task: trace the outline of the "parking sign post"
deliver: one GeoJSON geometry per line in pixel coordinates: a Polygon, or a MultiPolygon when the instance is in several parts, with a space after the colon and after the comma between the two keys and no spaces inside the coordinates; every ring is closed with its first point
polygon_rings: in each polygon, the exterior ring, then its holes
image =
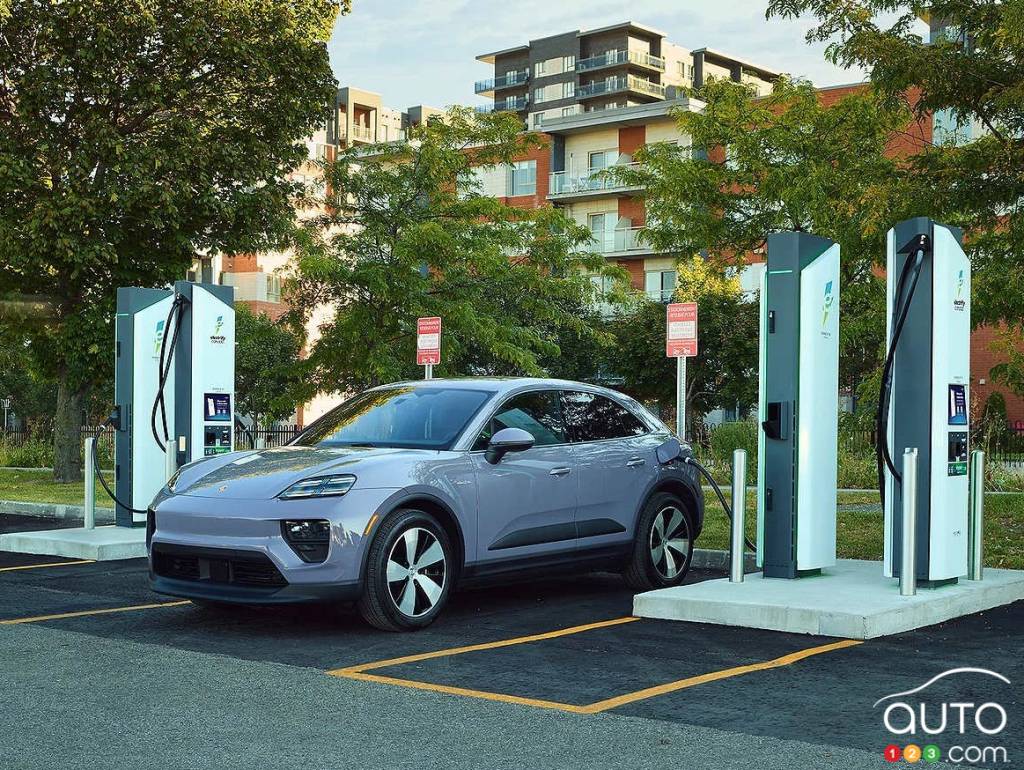
{"type": "Polygon", "coordinates": [[[676,431],[679,438],[685,440],[686,416],[685,394],[686,390],[686,358],[697,355],[697,303],[668,303],[666,311],[666,357],[677,358],[676,425],[676,431]]]}
{"type": "Polygon", "coordinates": [[[426,317],[417,319],[417,365],[425,366],[425,380],[433,379],[433,366],[440,363],[441,331],[441,317],[426,317]]]}

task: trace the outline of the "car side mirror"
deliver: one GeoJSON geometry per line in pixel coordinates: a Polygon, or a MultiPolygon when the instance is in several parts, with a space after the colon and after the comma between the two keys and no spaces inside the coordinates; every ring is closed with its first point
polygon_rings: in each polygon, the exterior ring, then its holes
{"type": "Polygon", "coordinates": [[[506,453],[513,452],[520,452],[525,451],[533,447],[536,439],[528,432],[519,428],[503,428],[495,433],[489,441],[485,455],[485,459],[491,464],[497,464],[506,453]]]}

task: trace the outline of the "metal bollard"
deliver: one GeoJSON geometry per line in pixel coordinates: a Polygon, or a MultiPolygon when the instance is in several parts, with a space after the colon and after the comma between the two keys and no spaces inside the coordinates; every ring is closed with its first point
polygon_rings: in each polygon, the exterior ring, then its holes
{"type": "Polygon", "coordinates": [[[83,525],[85,529],[91,530],[95,528],[95,479],[96,469],[94,465],[94,446],[96,442],[96,437],[86,437],[85,443],[84,486],[84,520],[83,525]]]}
{"type": "Polygon", "coordinates": [[[745,512],[746,490],[746,470],[747,460],[746,451],[742,449],[736,449],[733,454],[732,503],[731,541],[730,560],[730,583],[742,583],[744,579],[745,557],[745,512]]]}
{"type": "Polygon", "coordinates": [[[974,450],[971,456],[971,490],[969,528],[969,553],[968,580],[979,581],[983,579],[983,521],[985,478],[985,471],[984,467],[985,453],[981,450],[974,450]]]}
{"type": "Polygon", "coordinates": [[[916,527],[918,450],[914,448],[906,448],[903,455],[902,476],[902,548],[900,572],[900,593],[903,597],[916,595],[916,527]]]}
{"type": "Polygon", "coordinates": [[[170,479],[177,470],[177,461],[176,442],[172,439],[167,442],[165,450],[165,481],[170,479]]]}

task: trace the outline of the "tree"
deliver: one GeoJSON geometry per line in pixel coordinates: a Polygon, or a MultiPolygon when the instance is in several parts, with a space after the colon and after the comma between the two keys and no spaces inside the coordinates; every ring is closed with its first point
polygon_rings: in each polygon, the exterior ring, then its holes
{"type": "Polygon", "coordinates": [[[540,143],[537,135],[524,133],[517,117],[506,112],[478,118],[466,109],[453,109],[441,120],[432,120],[407,141],[349,150],[325,166],[328,212],[314,219],[299,247],[297,275],[287,289],[296,322],[306,323],[312,308],[327,305],[333,309],[308,354],[309,392],[350,391],[385,382],[423,376],[415,363],[416,317],[443,317],[443,358],[437,374],[544,374],[542,360],[559,355],[558,335],[565,331],[588,336],[593,333],[586,310],[594,300],[594,285],[587,274],[622,276],[599,256],[582,249],[590,240],[589,232],[552,207],[524,211],[481,193],[473,169],[502,167],[540,143]]]}
{"type": "Polygon", "coordinates": [[[787,17],[814,15],[820,22],[807,33],[810,41],[829,41],[828,56],[835,63],[867,68],[876,91],[892,103],[901,101],[910,90],[920,95],[913,107],[920,117],[935,114],[935,144],[911,159],[906,185],[916,212],[967,230],[966,246],[972,262],[972,320],[976,323],[1005,324],[1005,343],[1016,353],[1000,371],[1002,380],[1024,395],[1024,356],[1020,355],[1024,326],[1024,176],[1019,172],[1024,165],[1024,4],[979,0],[772,0],[767,13],[787,17]],[[921,17],[936,22],[945,32],[926,44],[917,33],[915,22],[921,17]],[[879,18],[894,19],[883,25],[879,18]]]}
{"type": "Polygon", "coordinates": [[[294,412],[296,400],[290,395],[295,391],[300,380],[302,339],[285,324],[276,323],[265,314],[255,314],[245,304],[237,303],[236,308],[235,390],[238,413],[252,417],[255,424],[267,426],[274,421],[285,418],[294,412]]]}
{"type": "Polygon", "coordinates": [[[703,253],[715,266],[740,266],[752,254],[763,254],[768,234],[782,230],[805,230],[838,242],[841,247],[843,333],[841,339],[841,384],[854,390],[876,365],[884,335],[884,289],[873,267],[885,257],[884,236],[894,214],[906,210],[898,183],[902,159],[886,154],[892,133],[905,129],[912,116],[905,108],[885,102],[870,92],[855,93],[825,107],[811,83],[780,80],[769,97],[758,98],[747,87],[730,81],[712,80],[700,91],[706,106],[702,113],[679,112],[680,133],[691,138],[692,148],[666,144],[652,144],[635,155],[639,166],[615,170],[617,176],[645,188],[649,239],[656,248],[687,254],[703,253]]]}
{"type": "MultiPolygon", "coordinates": [[[[697,256],[678,262],[678,285],[673,301],[698,303],[698,356],[688,361],[686,398],[688,427],[699,423],[702,416],[717,408],[750,407],[757,402],[758,335],[759,328],[758,305],[745,297],[737,279],[728,277],[714,265],[697,256]]],[[[612,323],[617,342],[614,351],[616,370],[624,377],[623,390],[639,400],[654,400],[666,405],[674,405],[676,389],[676,362],[665,356],[666,311],[664,303],[644,301],[634,315],[624,315],[612,323]]]]}
{"type": "Polygon", "coordinates": [[[325,48],[339,4],[329,0],[43,0],[11,0],[0,24],[0,294],[40,296],[49,318],[36,324],[30,347],[38,368],[56,381],[55,479],[67,482],[81,477],[79,437],[84,395],[98,371],[105,376],[110,369],[115,288],[122,285],[165,285],[182,275],[200,254],[258,250],[282,240],[292,226],[291,187],[283,175],[305,158],[301,139],[324,121],[335,87],[325,48]]]}

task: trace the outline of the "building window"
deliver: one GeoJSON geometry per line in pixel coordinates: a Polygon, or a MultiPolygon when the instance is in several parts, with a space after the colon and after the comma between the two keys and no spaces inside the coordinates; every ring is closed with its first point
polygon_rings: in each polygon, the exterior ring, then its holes
{"type": "Polygon", "coordinates": [[[544,120],[544,113],[539,112],[533,114],[533,124],[535,128],[539,127],[543,124],[544,120]]]}
{"type": "Polygon", "coordinates": [[[593,173],[604,169],[614,165],[618,157],[618,150],[604,150],[602,151],[592,152],[588,153],[589,170],[593,173]]]}
{"type": "Polygon", "coordinates": [[[662,270],[660,271],[649,271],[645,272],[645,291],[649,299],[660,302],[670,302],[672,298],[677,285],[677,272],[674,270],[662,270]]]}
{"type": "Polygon", "coordinates": [[[561,117],[568,117],[577,114],[578,108],[575,106],[561,108],[561,117]]]}
{"type": "Polygon", "coordinates": [[[564,71],[575,71],[575,55],[569,55],[564,57],[563,62],[563,67],[564,71]]]}
{"type": "Polygon", "coordinates": [[[545,91],[545,87],[540,87],[535,89],[534,96],[534,103],[540,103],[546,101],[545,91]]]}
{"type": "Polygon", "coordinates": [[[508,196],[536,195],[536,160],[517,161],[510,165],[508,175],[508,196]]]}
{"type": "Polygon", "coordinates": [[[575,93],[575,81],[568,81],[563,84],[563,92],[562,94],[563,98],[570,98],[574,97],[575,93]]]}
{"type": "Polygon", "coordinates": [[[546,61],[540,61],[535,63],[535,76],[543,76],[546,72],[546,61]]]}

